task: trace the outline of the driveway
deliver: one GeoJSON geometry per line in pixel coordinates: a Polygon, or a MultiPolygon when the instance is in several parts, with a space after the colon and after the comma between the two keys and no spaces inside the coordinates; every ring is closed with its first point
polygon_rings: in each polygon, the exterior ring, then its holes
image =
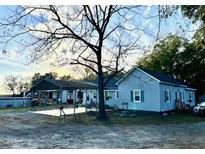
{"type": "MultiPolygon", "coordinates": [[[[63,110],[66,115],[70,115],[74,114],[74,112],[77,114],[80,113],[85,113],[86,112],[86,108],[84,107],[77,107],[79,108],[75,108],[75,111],[74,110],[74,108],[69,108],[63,109],[63,110]]],[[[57,116],[59,117],[60,115],[60,110],[58,109],[54,109],[52,110],[48,110],[34,111],[32,112],[34,113],[46,115],[57,116]]]]}
{"type": "Polygon", "coordinates": [[[77,123],[68,122],[64,122],[58,118],[39,114],[35,114],[30,112],[23,112],[19,113],[15,112],[9,113],[0,113],[0,148],[71,148],[134,148],[132,149],[141,148],[205,148],[205,122],[194,123],[180,124],[169,124],[157,125],[149,124],[145,125],[117,126],[95,125],[89,125],[77,123]]]}

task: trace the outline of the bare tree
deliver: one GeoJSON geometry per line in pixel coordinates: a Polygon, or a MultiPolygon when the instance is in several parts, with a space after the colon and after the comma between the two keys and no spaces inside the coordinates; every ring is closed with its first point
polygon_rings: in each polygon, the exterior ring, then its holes
{"type": "Polygon", "coordinates": [[[96,80],[97,78],[96,74],[91,70],[89,68],[85,67],[78,67],[76,68],[78,72],[82,75],[82,78],[80,79],[87,81],[92,80],[96,80]]]}
{"type": "Polygon", "coordinates": [[[5,46],[5,51],[11,42],[14,42],[20,44],[23,51],[31,52],[31,62],[37,62],[40,60],[49,59],[55,55],[56,61],[59,65],[80,65],[88,68],[94,72],[98,78],[99,100],[99,117],[103,118],[106,117],[104,102],[104,86],[110,79],[125,69],[125,58],[129,55],[144,47],[139,45],[143,43],[143,36],[146,35],[155,38],[158,34],[156,29],[160,28],[159,22],[150,26],[149,21],[155,18],[160,19],[160,7],[156,6],[152,13],[143,13],[147,10],[148,6],[96,6],[55,6],[51,5],[49,6],[18,6],[15,10],[11,10],[11,15],[1,21],[0,26],[2,31],[1,36],[1,41],[5,46]],[[104,73],[109,74],[109,78],[104,78],[104,73]],[[156,30],[155,32],[150,30],[151,27],[156,30]]]}
{"type": "Polygon", "coordinates": [[[10,75],[10,76],[5,77],[4,85],[7,90],[12,91],[14,97],[15,93],[15,89],[16,90],[18,85],[17,81],[17,77],[15,76],[10,75]]]}
{"type": "Polygon", "coordinates": [[[28,78],[24,78],[19,76],[8,75],[10,76],[6,76],[4,81],[4,85],[5,89],[10,90],[8,91],[12,91],[13,95],[13,96],[18,93],[20,93],[29,89],[30,86],[28,78]]]}

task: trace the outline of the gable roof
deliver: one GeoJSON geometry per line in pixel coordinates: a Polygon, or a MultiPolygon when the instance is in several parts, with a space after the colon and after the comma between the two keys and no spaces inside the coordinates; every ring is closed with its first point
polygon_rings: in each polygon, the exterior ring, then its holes
{"type": "Polygon", "coordinates": [[[136,69],[144,73],[160,83],[169,84],[180,86],[187,87],[187,85],[183,82],[175,79],[169,75],[164,74],[157,72],[146,69],[135,67],[133,67],[124,77],[117,82],[117,85],[121,82],[136,69]]]}
{"type": "Polygon", "coordinates": [[[61,87],[74,88],[96,88],[97,86],[98,85],[89,82],[79,81],[69,80],[71,81],[63,80],[56,80],[48,79],[46,80],[52,83],[61,87]]]}
{"type": "Polygon", "coordinates": [[[157,72],[155,72],[150,70],[144,69],[140,69],[143,71],[158,79],[158,80],[162,82],[169,83],[177,85],[187,86],[186,85],[184,82],[174,79],[172,76],[164,74],[157,72]]]}

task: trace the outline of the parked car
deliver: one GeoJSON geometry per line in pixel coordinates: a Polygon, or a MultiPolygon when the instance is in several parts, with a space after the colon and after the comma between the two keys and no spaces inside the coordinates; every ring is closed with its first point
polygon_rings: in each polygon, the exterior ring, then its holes
{"type": "Polygon", "coordinates": [[[199,115],[203,116],[205,113],[205,101],[202,102],[193,108],[193,112],[195,115],[199,115]]]}

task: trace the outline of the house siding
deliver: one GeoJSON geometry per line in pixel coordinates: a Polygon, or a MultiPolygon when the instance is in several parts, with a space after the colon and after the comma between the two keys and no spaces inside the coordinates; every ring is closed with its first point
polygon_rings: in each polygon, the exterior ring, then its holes
{"type": "Polygon", "coordinates": [[[165,84],[160,84],[160,106],[161,110],[159,111],[164,112],[174,110],[176,109],[175,96],[175,91],[182,91],[184,94],[184,100],[182,100],[186,103],[184,104],[190,104],[192,106],[196,105],[195,104],[195,92],[191,90],[188,90],[184,87],[171,85],[165,84]],[[164,94],[166,90],[170,90],[171,94],[171,101],[169,102],[165,102],[165,94],[164,94]],[[189,97],[189,92],[192,91],[193,93],[193,100],[191,104],[188,101],[189,97]]]}
{"type": "Polygon", "coordinates": [[[189,92],[192,92],[193,94],[193,101],[190,103],[192,107],[196,105],[196,100],[195,91],[194,90],[190,90],[186,89],[185,97],[185,101],[188,102],[189,98],[189,92]]]}
{"type": "Polygon", "coordinates": [[[136,69],[121,82],[120,82],[118,86],[119,94],[119,99],[117,104],[116,104],[119,108],[123,108],[122,103],[124,102],[128,103],[128,109],[132,110],[151,111],[156,112],[160,112],[160,97],[159,82],[151,77],[147,75],[141,71],[136,69]],[[135,102],[131,102],[131,91],[133,91],[134,90],[140,90],[144,91],[144,101],[139,103],[135,102]]]}

